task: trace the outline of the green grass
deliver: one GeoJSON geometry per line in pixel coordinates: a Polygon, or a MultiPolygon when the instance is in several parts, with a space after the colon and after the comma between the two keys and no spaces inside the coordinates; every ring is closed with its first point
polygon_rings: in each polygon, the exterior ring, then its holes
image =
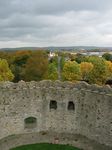
{"type": "Polygon", "coordinates": [[[15,148],[9,150],[79,150],[79,149],[72,146],[67,145],[63,145],[51,144],[44,143],[40,144],[34,144],[22,146],[15,148]]]}

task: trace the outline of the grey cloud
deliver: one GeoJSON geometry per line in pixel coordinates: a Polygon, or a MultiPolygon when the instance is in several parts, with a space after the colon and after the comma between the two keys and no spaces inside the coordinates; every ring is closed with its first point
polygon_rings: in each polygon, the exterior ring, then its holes
{"type": "Polygon", "coordinates": [[[30,45],[38,46],[59,45],[88,45],[112,45],[111,39],[112,37],[112,27],[111,29],[112,21],[112,13],[111,9],[112,5],[112,0],[68,0],[39,0],[0,0],[0,47],[4,47],[4,45],[13,46],[20,44],[25,46],[30,45]],[[13,43],[14,40],[14,45],[13,43]]]}
{"type": "Polygon", "coordinates": [[[1,0],[0,3],[0,16],[3,17],[9,16],[17,13],[24,14],[22,13],[29,14],[37,15],[40,14],[56,14],[64,12],[64,13],[68,11],[73,11],[90,10],[98,10],[96,11],[103,10],[109,10],[107,9],[111,8],[112,2],[111,0],[77,0],[44,0],[46,1],[42,0],[1,0]]]}

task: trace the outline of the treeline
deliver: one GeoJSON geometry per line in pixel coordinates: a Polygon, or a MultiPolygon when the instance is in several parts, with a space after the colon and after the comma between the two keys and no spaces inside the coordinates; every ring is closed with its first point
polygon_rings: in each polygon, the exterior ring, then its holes
{"type": "MultiPolygon", "coordinates": [[[[0,52],[0,55],[1,61],[5,61],[3,59],[7,60],[7,62],[9,66],[9,68],[13,75],[13,79],[11,78],[13,82],[17,82],[21,80],[28,81],[36,80],[36,81],[44,79],[44,77],[48,69],[48,58],[47,51],[29,51],[23,50],[25,51],[18,51],[14,52],[16,51],[10,52],[0,52]]],[[[5,74],[5,71],[4,72],[5,74]]]]}
{"type": "Polygon", "coordinates": [[[46,79],[54,80],[58,80],[59,70],[58,70],[60,66],[60,70],[61,80],[64,81],[66,80],[74,82],[82,80],[88,82],[88,83],[105,84],[107,80],[112,79],[112,55],[107,53],[108,54],[104,54],[102,58],[95,56],[84,56],[80,54],[73,55],[69,54],[59,53],[54,57],[50,58],[48,55],[49,51],[40,50],[36,51],[31,51],[23,50],[25,51],[1,52],[0,53],[0,81],[5,81],[9,80],[10,81],[17,82],[21,80],[27,81],[31,81],[33,80],[38,81],[46,79]],[[58,58],[60,55],[60,63],[58,59],[58,58]]]}

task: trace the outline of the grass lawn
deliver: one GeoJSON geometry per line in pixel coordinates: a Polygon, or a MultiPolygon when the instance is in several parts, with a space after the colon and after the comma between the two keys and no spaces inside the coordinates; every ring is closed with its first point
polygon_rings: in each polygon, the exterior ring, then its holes
{"type": "Polygon", "coordinates": [[[80,149],[67,145],[63,145],[51,144],[43,143],[41,144],[34,144],[22,146],[15,148],[9,150],[78,150],[80,149]]]}

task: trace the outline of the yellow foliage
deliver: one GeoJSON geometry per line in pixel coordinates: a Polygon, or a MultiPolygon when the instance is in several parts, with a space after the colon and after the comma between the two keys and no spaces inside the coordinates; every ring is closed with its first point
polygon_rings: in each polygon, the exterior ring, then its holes
{"type": "Polygon", "coordinates": [[[6,60],[4,59],[0,59],[0,81],[9,81],[13,80],[14,76],[11,71],[6,60]]]}
{"type": "Polygon", "coordinates": [[[112,62],[110,61],[105,61],[107,68],[107,73],[109,78],[112,78],[112,62]]]}
{"type": "Polygon", "coordinates": [[[82,62],[80,65],[82,78],[84,80],[86,80],[89,73],[90,73],[94,66],[91,62],[82,62]]]}
{"type": "Polygon", "coordinates": [[[74,81],[79,80],[80,80],[80,67],[78,63],[74,61],[69,61],[67,62],[66,62],[63,68],[63,76],[64,80],[74,81]]]}

